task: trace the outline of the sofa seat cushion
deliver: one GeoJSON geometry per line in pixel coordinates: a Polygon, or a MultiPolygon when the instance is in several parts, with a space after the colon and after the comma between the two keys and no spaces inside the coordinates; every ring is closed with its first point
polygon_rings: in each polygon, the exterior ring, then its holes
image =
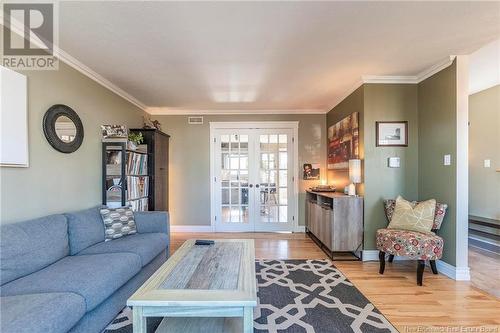
{"type": "Polygon", "coordinates": [[[2,286],[1,290],[2,296],[8,296],[24,294],[58,292],[72,292],[81,295],[85,300],[87,312],[93,309],[112,294],[140,271],[142,266],[140,256],[130,253],[109,253],[107,254],[84,255],[78,256],[68,256],[53,264],[41,270],[24,277],[11,282],[2,286]]]}
{"type": "Polygon", "coordinates": [[[118,252],[122,253],[133,253],[139,255],[141,259],[142,266],[146,265],[153,260],[156,256],[167,248],[169,240],[168,236],[163,233],[147,233],[143,234],[136,234],[127,236],[107,242],[102,242],[94,245],[80,252],[79,255],[97,254],[106,253],[114,253],[118,252]]]}
{"type": "Polygon", "coordinates": [[[391,229],[377,229],[376,239],[377,249],[380,251],[397,256],[404,256],[414,260],[436,260],[441,258],[444,244],[444,240],[440,237],[432,233],[422,233],[414,231],[391,229]]]}
{"type": "Polygon", "coordinates": [[[0,331],[4,333],[65,333],[79,321],[85,315],[85,301],[83,297],[74,293],[41,293],[2,297],[0,299],[0,306],[2,311],[0,331]]]}

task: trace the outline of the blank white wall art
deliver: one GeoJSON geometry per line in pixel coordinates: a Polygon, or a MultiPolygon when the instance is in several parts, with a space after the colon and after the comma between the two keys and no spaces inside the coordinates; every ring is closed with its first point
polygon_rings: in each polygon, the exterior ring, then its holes
{"type": "Polygon", "coordinates": [[[28,137],[27,92],[27,77],[7,68],[0,66],[0,166],[21,167],[29,167],[28,137]]]}

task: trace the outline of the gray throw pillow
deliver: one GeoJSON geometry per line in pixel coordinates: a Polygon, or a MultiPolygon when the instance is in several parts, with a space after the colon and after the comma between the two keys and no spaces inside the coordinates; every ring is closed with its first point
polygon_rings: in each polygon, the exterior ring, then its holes
{"type": "Polygon", "coordinates": [[[120,238],[124,236],[133,234],[137,233],[137,231],[133,212],[130,207],[122,207],[120,208],[101,208],[100,213],[104,224],[105,232],[105,241],[109,241],[115,239],[120,238]]]}

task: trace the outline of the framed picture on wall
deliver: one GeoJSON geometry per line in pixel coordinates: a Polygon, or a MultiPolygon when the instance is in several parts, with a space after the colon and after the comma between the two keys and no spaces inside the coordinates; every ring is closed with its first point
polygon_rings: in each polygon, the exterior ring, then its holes
{"type": "Polygon", "coordinates": [[[376,121],[376,146],[379,147],[389,146],[402,147],[408,147],[408,121],[376,121]]]}

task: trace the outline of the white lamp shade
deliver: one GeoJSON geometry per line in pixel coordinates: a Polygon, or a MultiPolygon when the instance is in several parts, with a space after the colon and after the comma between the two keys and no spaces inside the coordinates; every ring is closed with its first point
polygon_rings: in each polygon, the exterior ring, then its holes
{"type": "Polygon", "coordinates": [[[349,177],[351,182],[354,183],[361,183],[361,160],[359,159],[353,159],[349,160],[349,177]]]}

